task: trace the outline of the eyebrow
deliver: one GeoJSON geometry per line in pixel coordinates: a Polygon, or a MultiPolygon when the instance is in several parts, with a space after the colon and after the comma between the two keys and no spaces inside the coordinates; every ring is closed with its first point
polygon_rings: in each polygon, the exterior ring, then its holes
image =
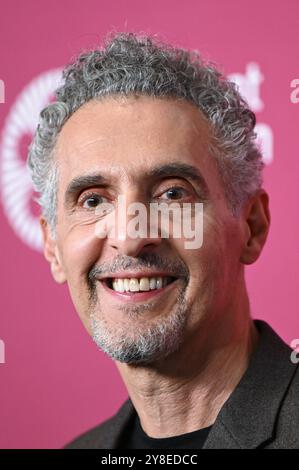
{"type": "Polygon", "coordinates": [[[174,177],[174,176],[188,179],[192,180],[195,184],[201,188],[206,196],[208,196],[209,192],[208,184],[202,174],[197,167],[188,164],[180,163],[170,163],[162,166],[158,166],[149,171],[148,176],[155,178],[174,177]]]}
{"type": "MultiPolygon", "coordinates": [[[[148,171],[143,175],[143,178],[160,179],[158,178],[177,177],[184,178],[192,180],[196,185],[200,187],[205,197],[208,197],[209,193],[208,185],[200,171],[194,166],[187,164],[174,162],[168,164],[156,166],[148,171]]],[[[105,176],[101,173],[93,173],[76,177],[68,184],[65,194],[64,204],[67,208],[79,193],[83,190],[89,187],[106,186],[110,185],[110,178],[105,176]]]]}
{"type": "Polygon", "coordinates": [[[67,208],[79,193],[83,190],[89,187],[102,186],[108,185],[109,183],[108,179],[98,172],[90,174],[79,176],[75,178],[69,183],[65,192],[64,204],[67,208]]]}

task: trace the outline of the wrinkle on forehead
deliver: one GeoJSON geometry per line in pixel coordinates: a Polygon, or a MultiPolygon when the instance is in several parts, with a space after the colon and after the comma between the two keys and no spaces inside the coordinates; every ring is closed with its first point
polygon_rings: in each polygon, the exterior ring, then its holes
{"type": "Polygon", "coordinates": [[[143,97],[138,100],[128,99],[122,104],[108,98],[101,101],[90,101],[77,110],[64,125],[58,137],[57,146],[57,152],[65,178],[69,179],[80,174],[92,171],[99,171],[103,168],[112,175],[119,176],[124,180],[131,174],[148,169],[154,164],[164,164],[170,160],[177,160],[199,166],[209,166],[214,164],[206,161],[212,159],[209,154],[210,132],[209,123],[198,108],[187,101],[180,101],[143,97]]]}
{"type": "Polygon", "coordinates": [[[160,134],[160,139],[167,130],[171,134],[175,140],[182,140],[194,137],[194,132],[200,137],[199,144],[208,138],[210,129],[209,123],[206,117],[202,114],[200,110],[188,101],[179,101],[162,99],[147,97],[143,97],[141,101],[132,100],[128,98],[126,106],[122,106],[117,102],[108,98],[102,101],[90,101],[78,109],[67,121],[60,132],[59,141],[62,139],[63,146],[68,143],[71,136],[73,145],[79,143],[80,149],[97,142],[101,142],[107,140],[109,133],[109,139],[127,134],[129,130],[132,136],[135,130],[139,133],[146,134],[159,133],[160,127],[162,127],[164,132],[160,134]],[[82,137],[91,139],[87,142],[82,142],[82,137]],[[103,133],[94,137],[93,132],[103,133]],[[127,125],[126,119],[129,119],[130,126],[127,125]]]}

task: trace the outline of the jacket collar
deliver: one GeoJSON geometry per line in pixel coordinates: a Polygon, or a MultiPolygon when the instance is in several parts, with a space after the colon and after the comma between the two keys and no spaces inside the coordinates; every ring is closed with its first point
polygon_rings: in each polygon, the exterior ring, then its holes
{"type": "MultiPolygon", "coordinates": [[[[275,426],[280,407],[296,369],[295,365],[290,360],[291,349],[264,320],[253,320],[260,334],[259,341],[252,355],[247,369],[239,383],[221,409],[204,445],[203,449],[250,449],[259,447],[275,438],[275,426]]],[[[109,427],[101,444],[101,448],[117,448],[118,443],[130,420],[134,418],[136,412],[130,397],[122,406],[114,418],[110,420],[109,427]]]]}

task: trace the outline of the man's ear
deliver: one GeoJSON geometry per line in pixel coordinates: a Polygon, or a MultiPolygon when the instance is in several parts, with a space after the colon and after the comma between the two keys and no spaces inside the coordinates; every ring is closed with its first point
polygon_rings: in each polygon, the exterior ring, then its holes
{"type": "Polygon", "coordinates": [[[51,233],[50,226],[46,219],[42,215],[39,219],[43,237],[44,247],[43,252],[45,257],[50,264],[51,271],[53,277],[56,282],[61,284],[66,282],[66,278],[61,261],[59,254],[59,252],[56,241],[52,239],[51,233]]]}
{"type": "Polygon", "coordinates": [[[244,264],[252,264],[258,259],[265,243],[268,235],[270,224],[269,197],[264,189],[260,189],[246,202],[243,213],[242,220],[244,232],[244,246],[241,255],[240,261],[244,264]]]}

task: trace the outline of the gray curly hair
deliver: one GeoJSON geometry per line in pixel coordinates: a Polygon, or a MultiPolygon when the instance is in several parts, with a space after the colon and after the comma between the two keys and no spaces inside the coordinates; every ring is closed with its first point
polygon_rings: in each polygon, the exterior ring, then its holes
{"type": "Polygon", "coordinates": [[[161,41],[156,37],[119,32],[108,33],[104,40],[104,48],[81,53],[74,62],[66,66],[63,72],[63,85],[57,89],[55,94],[56,100],[41,111],[39,123],[29,149],[27,164],[32,178],[34,188],[39,195],[36,200],[42,209],[42,214],[50,224],[52,237],[56,238],[56,215],[58,180],[58,167],[54,157],[55,144],[59,133],[67,119],[81,106],[90,100],[109,96],[141,94],[156,97],[168,97],[187,100],[195,104],[210,125],[213,137],[210,146],[210,150],[216,160],[229,206],[236,217],[245,200],[262,186],[262,170],[264,166],[261,153],[256,143],[255,116],[241,96],[235,84],[227,80],[211,62],[204,62],[199,52],[176,48],[161,41]]]}

